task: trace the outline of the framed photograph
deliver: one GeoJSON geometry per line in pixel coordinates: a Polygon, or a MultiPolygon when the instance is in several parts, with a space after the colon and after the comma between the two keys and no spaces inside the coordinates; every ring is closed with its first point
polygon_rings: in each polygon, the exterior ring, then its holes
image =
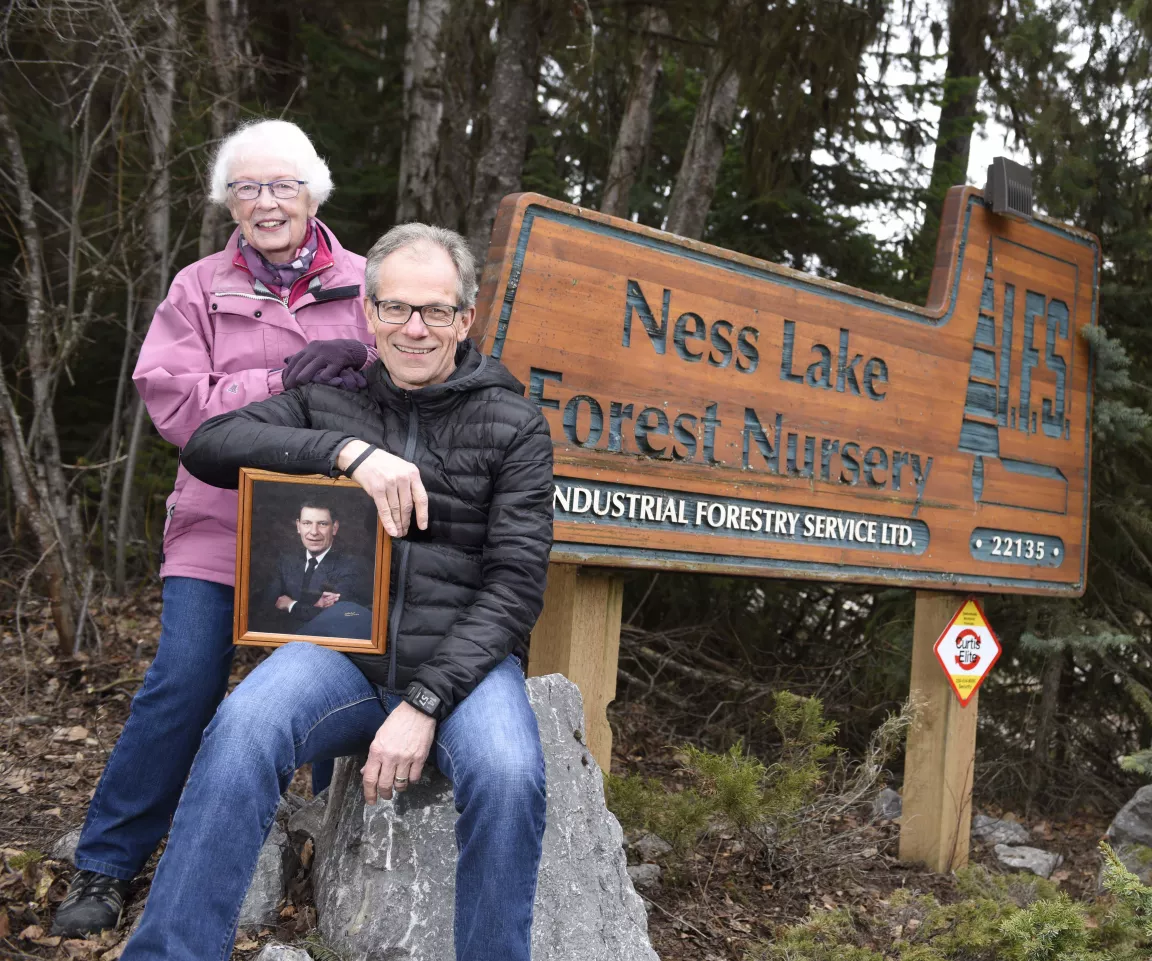
{"type": "Polygon", "coordinates": [[[386,649],[390,539],[381,526],[373,499],[352,480],[314,475],[289,475],[245,468],[240,471],[234,637],[238,645],[276,646],[294,641],[307,641],[343,651],[382,654],[386,649]]]}

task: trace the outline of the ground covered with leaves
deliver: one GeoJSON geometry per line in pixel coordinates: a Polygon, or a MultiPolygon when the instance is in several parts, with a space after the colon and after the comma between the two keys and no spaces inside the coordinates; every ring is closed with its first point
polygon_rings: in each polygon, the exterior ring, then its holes
{"type": "MultiPolygon", "coordinates": [[[[62,659],[56,651],[56,639],[45,610],[35,607],[21,612],[18,630],[14,611],[5,612],[0,643],[0,850],[0,958],[98,959],[112,961],[123,951],[125,935],[142,911],[157,858],[153,857],[132,885],[122,930],[97,940],[65,940],[50,936],[51,919],[74,871],[71,863],[52,854],[59,840],[82,825],[89,799],[128,714],[130,702],[155,653],[159,633],[160,593],[150,590],[131,598],[106,600],[98,605],[99,650],[92,636],[79,655],[62,659]]],[[[289,901],[282,912],[282,924],[275,930],[244,932],[237,940],[236,957],[249,958],[259,945],[273,937],[285,941],[300,940],[315,928],[315,916],[305,884],[296,884],[293,892],[304,895],[299,906],[289,901]]],[[[238,648],[230,684],[233,688],[265,655],[260,649],[238,648]]],[[[299,773],[292,790],[308,794],[307,772],[299,773]]]]}
{"type": "MultiPolygon", "coordinates": [[[[975,889],[999,914],[1028,908],[1032,882],[996,882],[999,872],[992,849],[974,844],[973,862],[988,872],[947,878],[897,860],[898,824],[872,818],[869,800],[848,797],[805,816],[804,831],[769,820],[753,830],[706,813],[702,822],[684,827],[673,851],[658,857],[663,873],[657,886],[644,890],[653,944],[663,961],[742,961],[746,958],[791,958],[850,957],[846,944],[864,961],[881,957],[953,957],[949,954],[891,953],[902,938],[916,949],[916,928],[941,924],[954,932],[964,925],[940,905],[969,904],[975,889]]],[[[155,858],[133,885],[125,924],[120,933],[89,941],[51,938],[51,919],[74,869],[52,851],[61,837],[80,826],[92,792],[153,654],[159,631],[159,594],[146,592],[132,598],[102,601],[98,611],[99,650],[91,636],[80,656],[60,658],[45,612],[37,608],[5,613],[0,644],[0,958],[116,959],[124,947],[124,934],[142,911],[155,858]]],[[[611,714],[616,737],[614,771],[676,797],[701,789],[683,745],[669,740],[659,701],[635,700],[619,703],[611,714]]],[[[1040,897],[1094,900],[1101,859],[1097,848],[1108,818],[1087,813],[1059,820],[1024,819],[1036,843],[1066,858],[1040,897]]],[[[302,942],[315,935],[315,916],[305,875],[294,884],[279,927],[240,932],[234,957],[249,958],[268,939],[302,942]]],[[[807,771],[805,755],[782,781],[772,764],[755,776],[777,785],[771,803],[791,803],[788,792],[804,788],[794,779],[811,777],[811,790],[850,788],[853,768],[822,781],[826,758],[807,771]]],[[[260,650],[240,649],[231,681],[238,683],[264,655],[260,650]]],[[[978,810],[1012,820],[1015,814],[977,800],[978,810]]],[[[1106,913],[1084,915],[1085,931],[1108,922],[1106,913]]],[[[306,777],[300,775],[293,789],[307,795],[306,777]]],[[[976,938],[988,926],[963,928],[976,938]]],[[[749,820],[765,814],[748,808],[749,820]]]]}

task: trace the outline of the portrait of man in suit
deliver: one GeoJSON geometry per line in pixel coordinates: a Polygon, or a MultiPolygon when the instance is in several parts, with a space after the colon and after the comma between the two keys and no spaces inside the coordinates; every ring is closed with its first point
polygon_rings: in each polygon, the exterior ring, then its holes
{"type": "Polygon", "coordinates": [[[342,550],[339,541],[340,519],[332,505],[318,498],[309,498],[300,504],[294,522],[300,547],[280,553],[271,580],[261,592],[251,594],[250,630],[329,637],[370,638],[371,631],[372,572],[366,563],[353,552],[342,550]]]}

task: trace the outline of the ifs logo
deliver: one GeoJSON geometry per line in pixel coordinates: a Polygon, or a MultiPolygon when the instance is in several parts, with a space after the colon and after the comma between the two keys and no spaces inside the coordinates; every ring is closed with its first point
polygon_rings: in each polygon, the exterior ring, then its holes
{"type": "Polygon", "coordinates": [[[1075,291],[1075,267],[1000,238],[990,241],[972,355],[958,448],[975,455],[972,476],[973,497],[976,502],[1060,513],[1067,511],[1067,478],[1054,464],[1071,438],[1070,383],[1073,352],[1069,302],[1075,291]],[[1059,290],[1054,295],[1029,288],[1049,278],[1059,290]]]}

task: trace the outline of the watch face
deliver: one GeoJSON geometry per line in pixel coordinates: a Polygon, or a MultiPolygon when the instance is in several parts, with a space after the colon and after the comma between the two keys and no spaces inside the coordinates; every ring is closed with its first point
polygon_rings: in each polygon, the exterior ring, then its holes
{"type": "Polygon", "coordinates": [[[439,698],[426,689],[421,688],[413,692],[413,700],[416,706],[426,713],[431,714],[435,711],[439,703],[439,698]]]}

